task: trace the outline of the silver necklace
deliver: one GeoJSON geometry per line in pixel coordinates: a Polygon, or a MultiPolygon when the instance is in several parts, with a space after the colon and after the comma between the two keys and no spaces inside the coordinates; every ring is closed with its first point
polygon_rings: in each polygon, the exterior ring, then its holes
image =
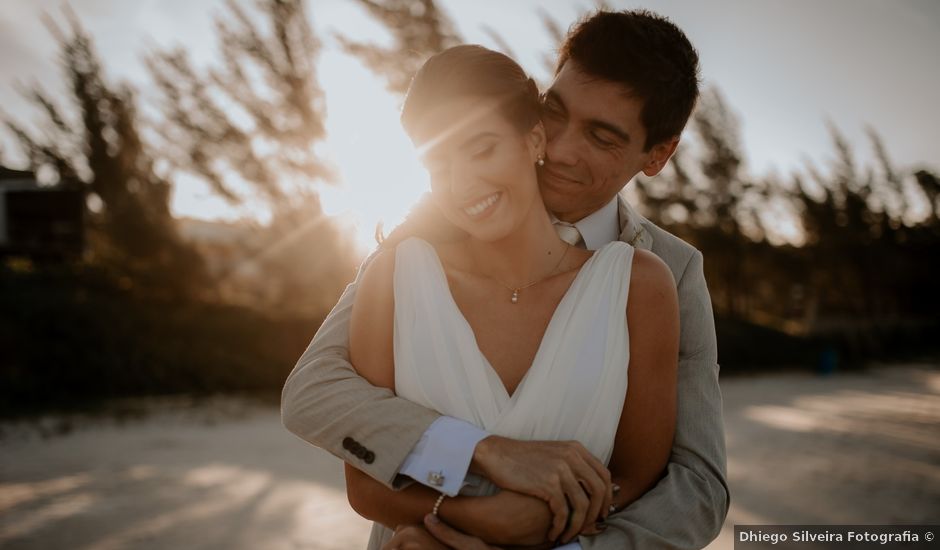
{"type": "MultiPolygon", "coordinates": [[[[556,274],[563,261],[566,256],[568,251],[571,247],[571,245],[565,242],[565,249],[559,260],[549,273],[539,278],[521,285],[516,286],[507,284],[495,276],[483,274],[487,277],[495,281],[512,293],[510,298],[511,304],[517,304],[519,299],[519,292],[537,284],[556,274]]],[[[471,257],[473,256],[471,250],[471,257]]]]}

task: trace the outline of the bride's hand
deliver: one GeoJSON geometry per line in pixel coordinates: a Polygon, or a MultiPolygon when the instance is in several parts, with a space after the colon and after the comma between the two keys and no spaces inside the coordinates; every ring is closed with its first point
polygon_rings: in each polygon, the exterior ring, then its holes
{"type": "Polygon", "coordinates": [[[544,441],[520,441],[497,436],[490,436],[478,443],[473,455],[472,468],[500,487],[535,497],[547,503],[553,517],[547,540],[556,540],[560,535],[562,541],[568,542],[579,533],[589,531],[596,522],[606,519],[612,499],[612,489],[610,473],[604,465],[578,442],[544,441]]]}

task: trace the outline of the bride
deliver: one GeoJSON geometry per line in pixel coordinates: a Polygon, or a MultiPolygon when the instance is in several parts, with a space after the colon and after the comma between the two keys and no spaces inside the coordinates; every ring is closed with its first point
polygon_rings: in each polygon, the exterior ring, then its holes
{"type": "MultiPolygon", "coordinates": [[[[592,253],[560,239],[539,194],[536,168],[544,162],[545,140],[536,85],[511,58],[475,45],[453,47],[430,58],[416,74],[403,105],[401,120],[430,175],[432,204],[391,233],[365,271],[353,308],[349,346],[352,365],[367,380],[441,413],[469,421],[492,433],[517,439],[577,441],[593,455],[618,489],[611,502],[619,510],[655,484],[667,465],[675,424],[679,321],[675,282],[667,266],[656,256],[617,240],[592,253]]],[[[420,484],[395,492],[346,464],[347,494],[356,512],[375,522],[369,548],[379,548],[391,539],[397,526],[418,524],[431,510],[446,523],[495,545],[543,545],[598,533],[610,508],[568,526],[540,499],[500,489],[486,479],[470,479],[456,498],[447,498],[420,484]],[[507,517],[505,509],[526,510],[507,517]]]]}

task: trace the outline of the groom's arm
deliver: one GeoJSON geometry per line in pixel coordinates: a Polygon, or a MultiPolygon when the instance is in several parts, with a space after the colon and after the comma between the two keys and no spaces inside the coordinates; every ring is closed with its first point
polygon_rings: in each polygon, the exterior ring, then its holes
{"type": "Polygon", "coordinates": [[[348,286],[337,304],[327,317],[288,378],[282,391],[281,412],[285,427],[300,438],[329,452],[391,488],[400,488],[405,480],[400,474],[405,474],[444,493],[456,494],[466,475],[476,443],[489,434],[468,423],[446,416],[394,395],[390,390],[374,386],[357,374],[350,364],[348,348],[350,315],[359,283],[370,260],[365,260],[355,280],[348,286]]]}
{"type": "Polygon", "coordinates": [[[608,517],[606,530],[595,537],[579,537],[584,549],[702,549],[717,536],[725,519],[729,504],[721,397],[718,382],[717,346],[712,308],[703,273],[701,252],[695,251],[678,282],[680,313],[680,354],[678,370],[678,398],[676,433],[665,477],[652,489],[623,510],[608,517]]]}

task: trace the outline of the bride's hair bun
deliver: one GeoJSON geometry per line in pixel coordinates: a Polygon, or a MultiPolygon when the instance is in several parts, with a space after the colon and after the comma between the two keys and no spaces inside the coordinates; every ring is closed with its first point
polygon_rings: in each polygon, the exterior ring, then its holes
{"type": "Polygon", "coordinates": [[[421,116],[435,106],[446,100],[462,97],[492,98],[499,100],[503,115],[521,131],[529,131],[539,120],[539,93],[537,85],[514,60],[506,55],[478,45],[459,45],[445,50],[429,58],[413,78],[402,108],[401,121],[406,131],[410,133],[421,116]]]}

